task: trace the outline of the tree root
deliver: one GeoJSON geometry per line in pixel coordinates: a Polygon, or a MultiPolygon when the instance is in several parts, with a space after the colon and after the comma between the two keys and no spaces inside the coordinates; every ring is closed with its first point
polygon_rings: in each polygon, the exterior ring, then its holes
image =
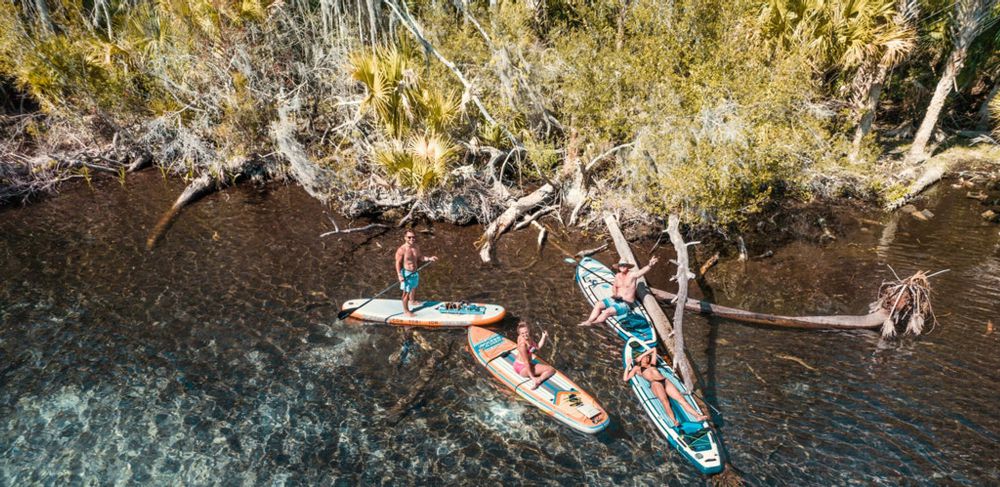
{"type": "Polygon", "coordinates": [[[898,332],[897,328],[903,328],[905,334],[918,336],[923,333],[927,316],[931,319],[932,326],[938,324],[930,300],[931,289],[928,278],[948,270],[929,275],[921,271],[906,279],[899,279],[889,282],[885,282],[880,286],[878,299],[871,307],[886,316],[882,324],[882,337],[889,338],[895,336],[898,332]]]}

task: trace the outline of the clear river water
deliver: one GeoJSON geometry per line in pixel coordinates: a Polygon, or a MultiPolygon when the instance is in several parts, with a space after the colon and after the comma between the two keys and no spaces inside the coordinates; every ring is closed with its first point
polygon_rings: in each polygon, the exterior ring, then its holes
{"type": "MultiPolygon", "coordinates": [[[[330,211],[296,187],[238,187],[208,197],[185,210],[152,252],[145,249],[147,235],[184,186],[151,170],[128,178],[64,186],[61,193],[24,207],[0,209],[0,485],[372,485],[528,483],[554,485],[693,485],[708,483],[658,436],[620,376],[620,341],[601,327],[578,328],[588,308],[554,245],[537,254],[533,229],[506,235],[498,245],[499,265],[482,265],[473,246],[482,228],[418,225],[421,246],[442,259],[423,272],[419,298],[494,302],[511,312],[499,328],[512,338],[515,321],[525,318],[551,335],[542,355],[585,388],[612,414],[612,427],[593,437],[572,432],[499,386],[469,355],[464,330],[415,331],[336,320],[339,302],[375,293],[393,280],[392,259],[403,233],[396,228],[328,237],[330,211]],[[414,387],[434,350],[446,351],[429,382],[399,414],[389,414],[414,387]]],[[[764,312],[791,314],[865,314],[882,280],[920,270],[952,269],[932,279],[938,324],[928,335],[881,344],[876,332],[804,331],[771,328],[688,314],[683,328],[693,363],[699,371],[730,461],[751,485],[996,484],[1000,475],[1000,332],[987,333],[987,322],[1000,323],[1000,227],[980,220],[980,204],[942,183],[917,203],[937,216],[922,222],[907,215],[848,217],[845,234],[825,244],[797,242],[774,249],[774,257],[741,264],[729,258],[707,274],[717,303],[764,312]]],[[[552,238],[574,251],[599,246],[602,235],[556,233],[552,238]]],[[[673,291],[671,267],[663,263],[650,274],[652,285],[673,291]]],[[[633,247],[644,262],[654,241],[639,241],[633,247]]],[[[665,263],[673,251],[661,244],[655,252],[665,263]]],[[[594,256],[610,264],[616,257],[608,250],[594,256]]]]}

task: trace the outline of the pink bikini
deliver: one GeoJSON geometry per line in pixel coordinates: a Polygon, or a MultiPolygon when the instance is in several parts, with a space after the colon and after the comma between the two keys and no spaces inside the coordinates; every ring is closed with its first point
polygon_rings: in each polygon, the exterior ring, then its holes
{"type": "MultiPolygon", "coordinates": [[[[519,361],[515,360],[513,364],[514,369],[517,374],[522,375],[522,372],[528,365],[519,361]]],[[[530,343],[528,349],[530,353],[534,353],[537,349],[534,343],[530,343]]]]}

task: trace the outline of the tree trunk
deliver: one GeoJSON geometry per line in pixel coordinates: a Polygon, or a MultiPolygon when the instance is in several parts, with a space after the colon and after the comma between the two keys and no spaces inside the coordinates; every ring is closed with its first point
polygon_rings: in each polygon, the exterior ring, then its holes
{"type": "Polygon", "coordinates": [[[859,151],[863,140],[870,132],[876,113],[880,96],[891,66],[884,58],[878,65],[875,77],[868,88],[866,96],[861,109],[862,115],[858,126],[856,130],[849,158],[852,161],[856,160],[859,151]]]}
{"type": "Polygon", "coordinates": [[[379,12],[378,4],[379,0],[367,0],[367,4],[370,28],[369,36],[371,45],[374,46],[377,44],[377,37],[378,27],[377,23],[379,12]]]}
{"type": "MultiPolygon", "coordinates": [[[[679,230],[679,219],[677,215],[671,214],[668,219],[668,234],[677,254],[677,270],[676,277],[678,285],[677,302],[686,304],[688,293],[688,278],[689,274],[687,245],[684,241],[679,230]]],[[[685,351],[683,333],[683,322],[684,306],[676,306],[674,316],[674,350],[685,351]]],[[[693,385],[690,377],[686,375],[683,379],[686,390],[693,390],[693,385]]],[[[681,354],[674,354],[673,368],[679,369],[681,354]]]]}
{"type": "Polygon", "coordinates": [[[34,0],[35,9],[40,23],[46,32],[54,32],[54,27],[51,21],[47,0],[34,0]]]}
{"type": "MultiPolygon", "coordinates": [[[[728,307],[688,298],[684,302],[683,308],[688,311],[740,321],[786,328],[821,330],[838,329],[871,329],[880,327],[889,315],[881,310],[865,315],[799,316],[786,316],[765,314],[728,307]]],[[[680,302],[677,295],[654,288],[649,291],[660,301],[665,303],[680,302]]]]}
{"type": "Polygon", "coordinates": [[[982,104],[979,110],[979,120],[976,129],[978,131],[984,132],[989,130],[990,110],[990,105],[1000,90],[1000,80],[995,80],[994,85],[990,92],[982,104]]]}
{"type": "MultiPolygon", "coordinates": [[[[675,332],[670,320],[659,305],[650,290],[646,280],[643,276],[638,282],[637,295],[652,320],[660,341],[669,352],[675,363],[685,383],[693,383],[694,379],[693,370],[683,349],[675,349],[675,343],[669,339],[675,332]]],[[[613,215],[607,214],[604,219],[606,225],[621,260],[628,262],[638,267],[637,262],[626,239],[620,229],[617,218],[613,215]]],[[[694,388],[688,390],[694,391],[694,388]]]]}
{"type": "Polygon", "coordinates": [[[944,71],[929,104],[924,118],[916,134],[912,145],[907,155],[907,159],[913,163],[927,158],[926,146],[936,124],[947,97],[955,83],[955,79],[964,65],[969,47],[980,31],[981,22],[996,0],[964,0],[956,3],[956,23],[957,35],[954,41],[954,47],[945,64],[944,71]]]}

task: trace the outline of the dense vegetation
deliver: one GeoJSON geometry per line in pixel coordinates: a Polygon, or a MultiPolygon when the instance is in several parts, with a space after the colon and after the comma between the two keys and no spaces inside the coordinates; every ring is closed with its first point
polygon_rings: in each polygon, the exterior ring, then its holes
{"type": "Polygon", "coordinates": [[[0,199],[14,199],[68,177],[88,177],[93,170],[120,171],[147,152],[161,169],[192,179],[208,174],[218,185],[242,176],[295,179],[319,199],[335,199],[352,215],[400,205],[437,218],[461,196],[473,217],[490,222],[517,194],[551,182],[559,189],[551,201],[568,211],[613,209],[637,219],[679,213],[690,223],[734,225],[780,198],[860,196],[874,200],[896,198],[905,182],[897,179],[901,166],[917,164],[932,153],[936,134],[985,128],[1000,112],[996,95],[1000,70],[1000,8],[995,0],[736,0],[725,2],[702,0],[551,0],[467,2],[308,0],[93,0],[36,0],[0,3],[0,73],[7,94],[0,199]],[[912,142],[906,157],[890,156],[888,149],[912,142]],[[17,109],[15,95],[41,110],[17,109]]]}

